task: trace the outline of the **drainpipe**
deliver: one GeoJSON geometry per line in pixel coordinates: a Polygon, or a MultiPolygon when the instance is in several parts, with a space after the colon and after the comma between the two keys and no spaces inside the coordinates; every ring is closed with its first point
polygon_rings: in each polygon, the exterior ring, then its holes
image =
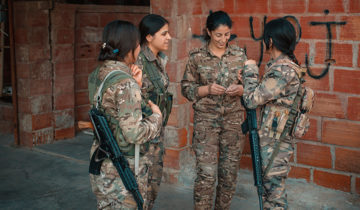
{"type": "Polygon", "coordinates": [[[20,145],[19,131],[18,116],[18,108],[17,87],[17,78],[16,74],[15,55],[14,32],[13,23],[14,18],[13,13],[13,0],[8,0],[8,14],[9,26],[10,56],[11,77],[12,91],[12,101],[14,113],[14,142],[16,145],[20,145]]]}

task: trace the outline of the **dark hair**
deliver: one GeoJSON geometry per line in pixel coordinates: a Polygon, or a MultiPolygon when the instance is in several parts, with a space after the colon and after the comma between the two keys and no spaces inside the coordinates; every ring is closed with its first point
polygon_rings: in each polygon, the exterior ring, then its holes
{"type": "Polygon", "coordinates": [[[297,64],[299,64],[294,54],[294,52],[296,44],[296,32],[293,26],[289,21],[284,18],[280,18],[272,20],[265,25],[263,39],[265,43],[267,51],[268,50],[270,49],[270,37],[272,40],[272,44],[279,50],[283,53],[285,54],[297,64]]]}
{"type": "Polygon", "coordinates": [[[134,53],[135,50],[139,44],[140,34],[137,28],[131,23],[127,21],[116,20],[107,24],[104,29],[103,34],[102,41],[102,45],[98,59],[99,61],[110,60],[118,60],[123,61],[127,54],[130,52],[134,53]]]}
{"type": "Polygon", "coordinates": [[[146,36],[150,34],[152,36],[162,28],[165,24],[169,24],[169,22],[163,17],[159,15],[155,14],[149,14],[142,18],[142,19],[139,25],[140,34],[141,34],[140,44],[142,45],[147,43],[147,41],[146,36]]]}
{"type": "Polygon", "coordinates": [[[227,13],[223,11],[218,11],[214,12],[210,11],[210,13],[206,21],[206,28],[204,31],[204,37],[206,41],[210,40],[210,37],[207,32],[206,29],[211,32],[212,31],[216,30],[220,25],[224,25],[229,27],[231,30],[232,25],[232,21],[227,13]]]}

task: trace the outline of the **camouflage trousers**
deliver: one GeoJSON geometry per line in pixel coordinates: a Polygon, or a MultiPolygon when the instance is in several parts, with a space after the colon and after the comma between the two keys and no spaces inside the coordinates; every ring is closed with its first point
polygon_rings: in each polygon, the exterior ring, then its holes
{"type": "MultiPolygon", "coordinates": [[[[263,179],[264,189],[265,192],[263,198],[264,205],[264,209],[279,210],[289,209],[288,208],[287,196],[285,188],[285,182],[287,178],[290,168],[289,162],[292,155],[294,151],[292,140],[290,137],[288,137],[282,140],[281,140],[279,152],[278,153],[273,160],[273,162],[266,175],[263,179]]],[[[263,171],[266,169],[273,153],[274,149],[275,142],[280,140],[275,140],[274,138],[264,137],[260,137],[261,155],[262,159],[263,171]]]]}
{"type": "MultiPolygon", "coordinates": [[[[137,210],[137,204],[132,195],[125,187],[118,173],[111,160],[107,159],[102,163],[100,175],[96,175],[90,174],[90,181],[93,193],[95,194],[97,201],[97,209],[111,210],[115,209],[128,210],[137,210]]],[[[144,204],[148,203],[147,199],[148,183],[148,171],[151,163],[146,153],[145,155],[140,158],[139,170],[139,174],[136,178],[139,190],[144,200],[144,204]]],[[[134,158],[127,157],[131,169],[134,171],[134,158]]],[[[97,146],[95,142],[91,149],[91,156],[97,146]]],[[[144,205],[144,209],[148,209],[146,205],[144,205]]]]}
{"type": "Polygon", "coordinates": [[[238,113],[233,113],[224,117],[217,115],[205,113],[195,113],[194,118],[193,148],[196,156],[196,168],[197,174],[194,186],[194,203],[195,209],[208,210],[212,209],[213,203],[213,198],[216,180],[218,179],[218,184],[216,188],[216,192],[215,209],[225,210],[230,208],[231,201],[235,191],[237,175],[240,157],[244,144],[245,138],[241,132],[241,123],[244,117],[243,112],[238,113]]]}
{"type": "MultiPolygon", "coordinates": [[[[163,170],[163,158],[164,150],[163,141],[158,142],[160,143],[151,143],[149,147],[148,155],[150,162],[151,160],[151,165],[149,169],[148,180],[147,201],[148,201],[145,205],[149,208],[147,209],[152,209],[159,190],[161,182],[163,170]]],[[[163,134],[159,138],[163,138],[163,134]]]]}

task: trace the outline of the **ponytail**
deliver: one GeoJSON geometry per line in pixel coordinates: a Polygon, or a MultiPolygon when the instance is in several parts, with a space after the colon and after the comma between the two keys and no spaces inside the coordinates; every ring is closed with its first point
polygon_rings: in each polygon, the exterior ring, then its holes
{"type": "Polygon", "coordinates": [[[298,65],[300,65],[296,57],[293,52],[288,53],[287,55],[292,61],[298,65]]]}
{"type": "Polygon", "coordinates": [[[298,65],[299,65],[299,63],[294,54],[294,52],[296,44],[296,32],[293,26],[289,21],[284,18],[279,18],[271,21],[266,24],[264,28],[264,32],[263,39],[265,43],[266,49],[269,50],[270,48],[270,38],[272,41],[272,45],[274,46],[280,51],[284,54],[285,54],[294,62],[298,65]]]}

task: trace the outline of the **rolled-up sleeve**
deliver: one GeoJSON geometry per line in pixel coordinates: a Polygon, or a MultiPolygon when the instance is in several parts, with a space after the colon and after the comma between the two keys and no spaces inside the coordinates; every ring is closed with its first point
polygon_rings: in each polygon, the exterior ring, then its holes
{"type": "Polygon", "coordinates": [[[269,73],[265,74],[263,79],[259,83],[259,74],[258,67],[254,64],[245,66],[243,74],[244,88],[244,92],[243,96],[245,105],[249,108],[253,109],[260,105],[263,105],[271,101],[279,98],[286,87],[288,83],[287,79],[281,71],[273,69],[269,69],[269,73]]]}

